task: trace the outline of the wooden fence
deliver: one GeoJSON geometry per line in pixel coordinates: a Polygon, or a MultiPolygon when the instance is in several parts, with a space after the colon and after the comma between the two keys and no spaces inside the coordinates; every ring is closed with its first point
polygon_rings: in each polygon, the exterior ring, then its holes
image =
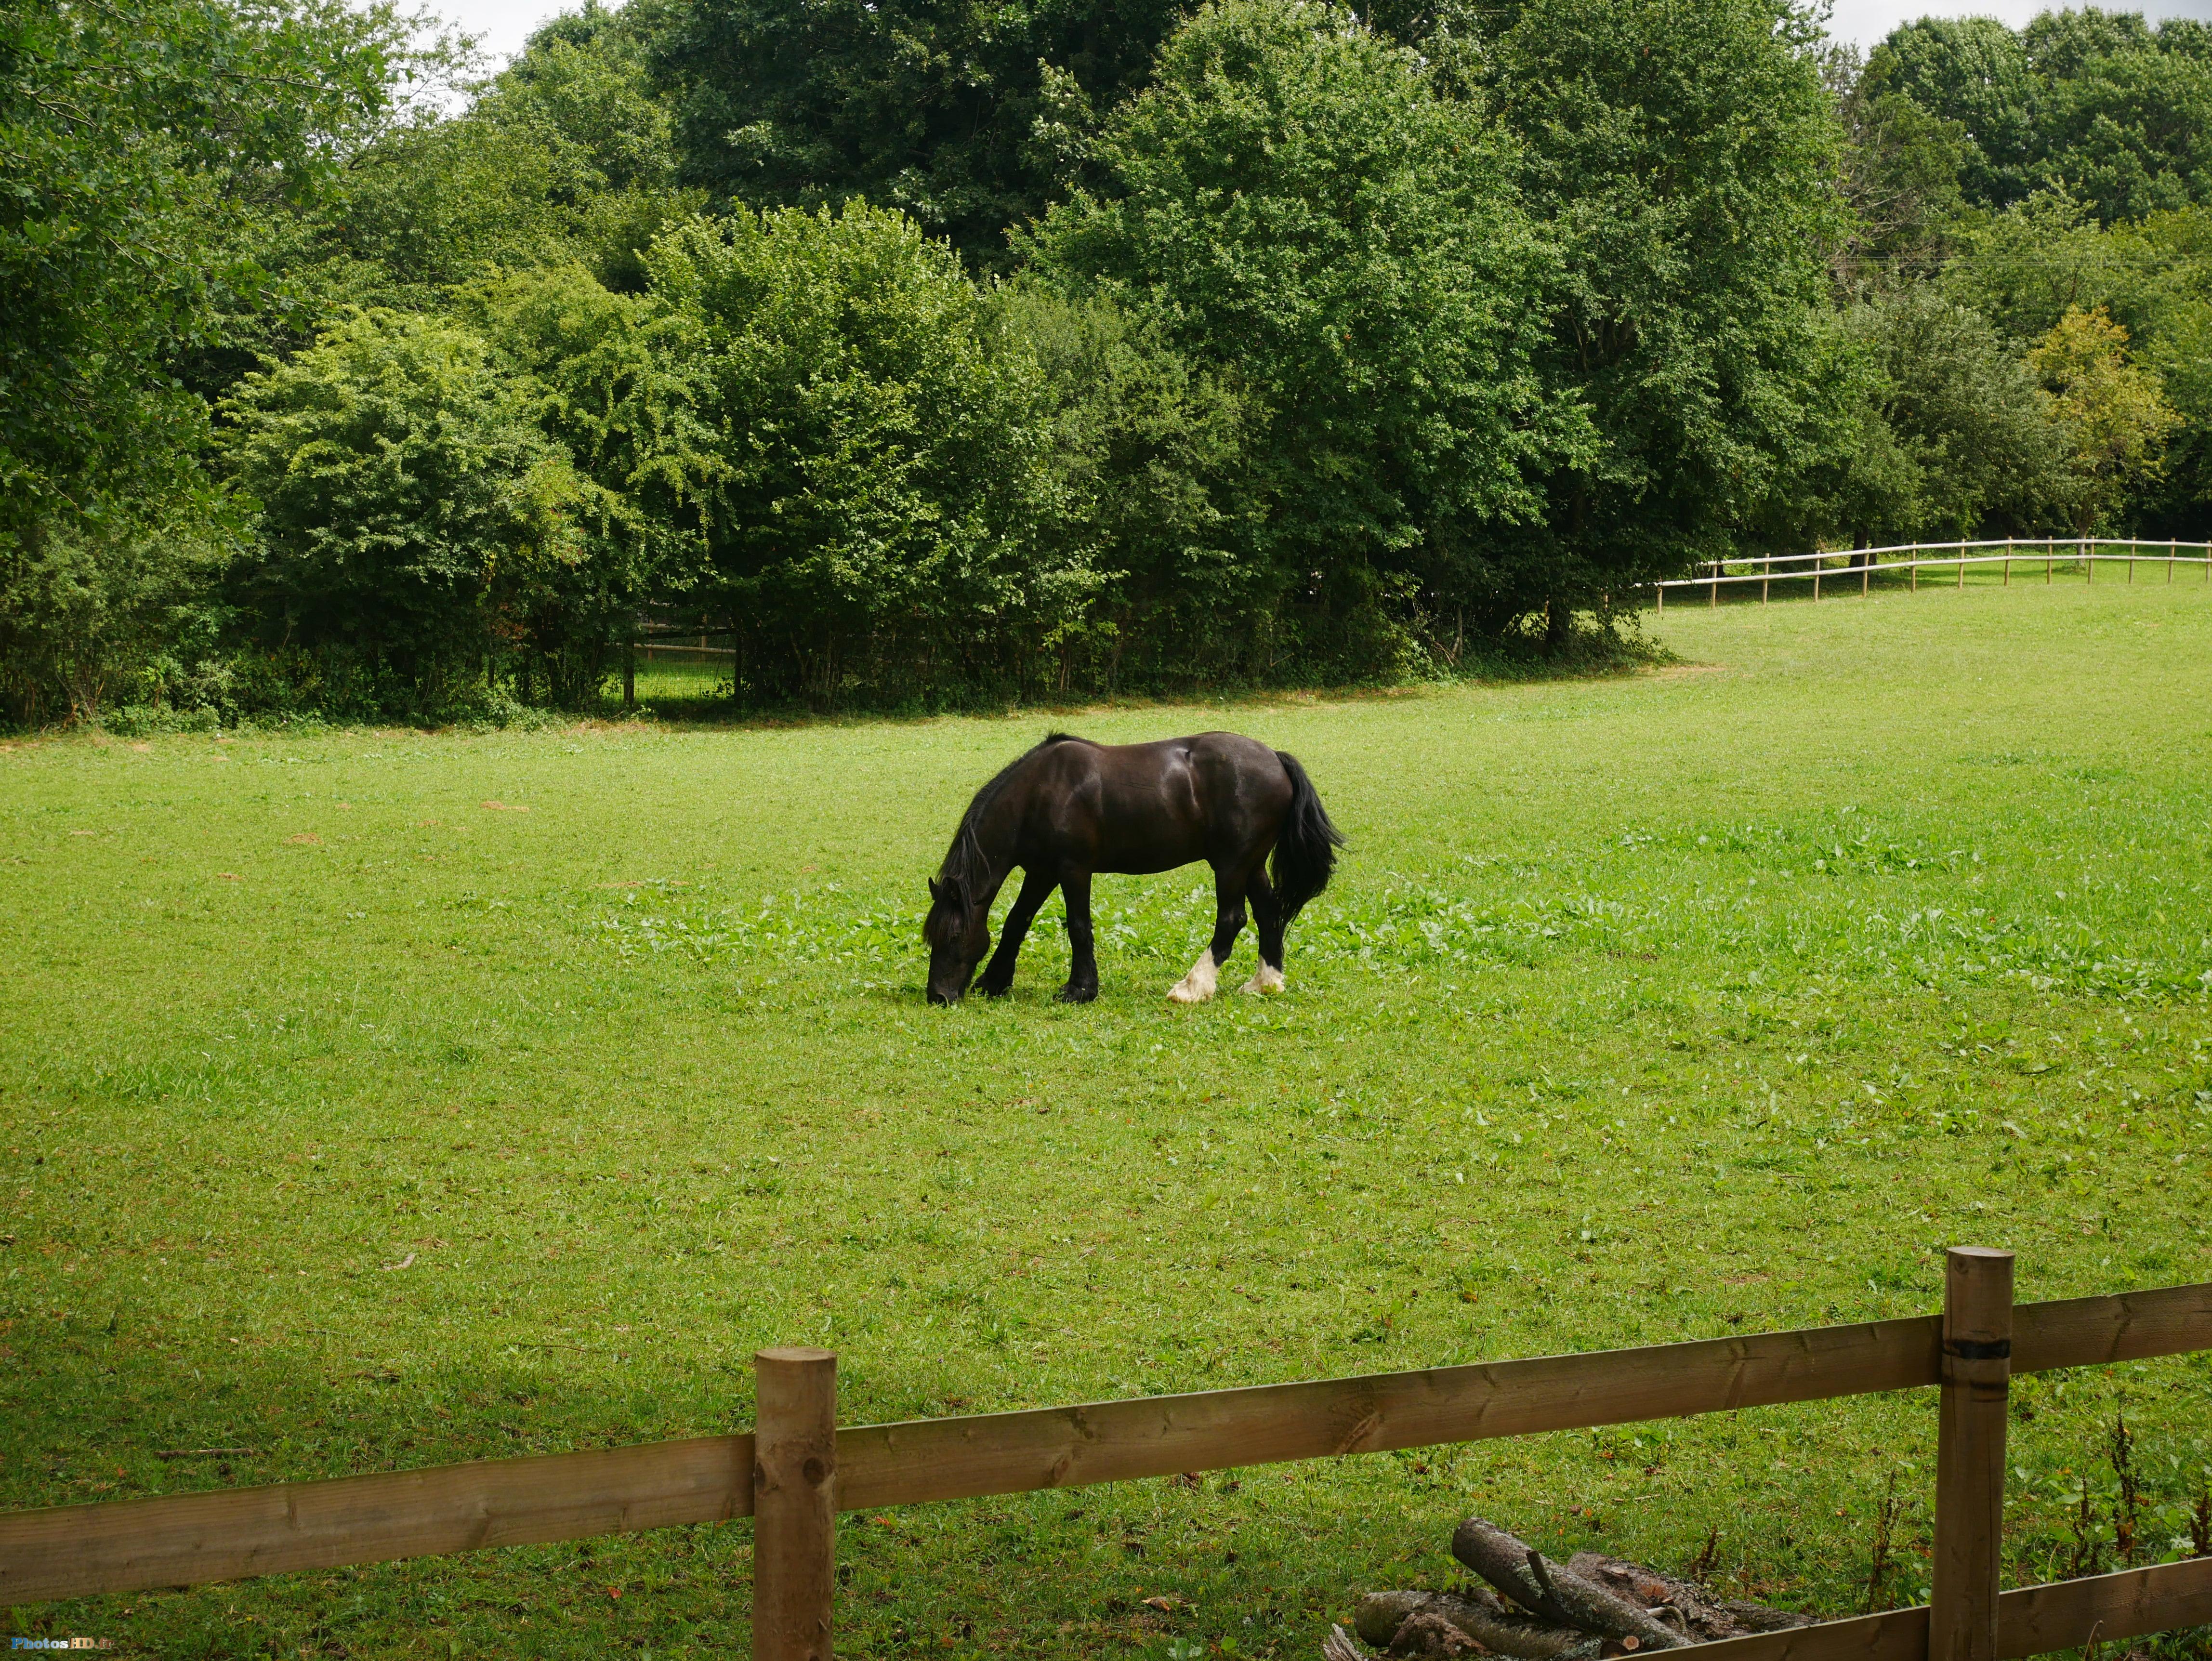
{"type": "Polygon", "coordinates": [[[1593,1427],[1939,1385],[1936,1552],[1931,1605],[1705,1646],[1715,1661],[1996,1661],[2212,1621],[2212,1557],[1998,1593],[2007,1387],[2011,1373],[2122,1362],[2212,1348],[2212,1283],[2014,1306],[2011,1254],[1960,1248],[1948,1254],[1943,1314],[1592,1354],[837,1429],[834,1355],[817,1349],[761,1352],[755,1431],[645,1445],[0,1514],[0,1606],[754,1517],[754,1655],[763,1661],[827,1661],[832,1644],[834,1513],[1593,1427]]]}
{"type": "Polygon", "coordinates": [[[2199,565],[2206,582],[2212,583],[2212,544],[2174,541],[2154,543],[2121,538],[2072,538],[1948,542],[1703,562],[1701,575],[1652,583],[1658,609],[1662,610],[1668,590],[1703,589],[1711,605],[1718,605],[1721,587],[1759,583],[1762,603],[1769,599],[1772,584],[1809,581],[1814,599],[1821,599],[1823,583],[1856,577],[1859,593],[1869,593],[1871,576],[1886,572],[1907,571],[1916,593],[1922,568],[1955,570],[1955,587],[1963,587],[1968,566],[2001,565],[2005,586],[2009,586],[2016,564],[2032,571],[2039,565],[2048,585],[2059,567],[2080,566],[2092,583],[2098,563],[2125,565],[2127,581],[2133,582],[2138,564],[2162,567],[2169,584],[2177,566],[2199,565]]]}

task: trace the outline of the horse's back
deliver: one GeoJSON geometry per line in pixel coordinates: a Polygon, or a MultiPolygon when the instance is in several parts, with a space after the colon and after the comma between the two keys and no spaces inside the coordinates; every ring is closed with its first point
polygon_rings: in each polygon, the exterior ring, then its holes
{"type": "Polygon", "coordinates": [[[1261,837],[1271,843],[1291,796],[1291,783],[1272,749],[1233,732],[1208,733],[1123,746],[1065,739],[1045,752],[1039,801],[1061,836],[1083,843],[1091,869],[1138,873],[1161,871],[1199,861],[1231,859],[1261,837]]]}
{"type": "Polygon", "coordinates": [[[1255,789],[1287,805],[1290,784],[1273,749],[1239,733],[1216,731],[1139,744],[1113,745],[1065,739],[1046,752],[1048,772],[1065,786],[1078,787],[1092,782],[1109,793],[1158,800],[1159,792],[1187,795],[1201,809],[1212,798],[1243,796],[1255,789]]]}

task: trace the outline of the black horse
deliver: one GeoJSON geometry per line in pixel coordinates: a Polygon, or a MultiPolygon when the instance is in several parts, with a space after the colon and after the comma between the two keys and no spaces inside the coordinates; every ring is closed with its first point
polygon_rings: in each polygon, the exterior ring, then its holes
{"type": "Polygon", "coordinates": [[[1291,757],[1234,733],[1213,733],[1144,745],[1103,745],[1057,732],[1002,770],[975,795],[935,879],[924,935],[931,948],[928,999],[947,1004],[963,997],[989,943],[989,908],[1012,867],[1022,867],[1025,877],[977,989],[994,997],[1009,991],[1022,942],[1037,910],[1056,885],[1063,890],[1073,961],[1062,1001],[1089,1002],[1099,989],[1091,915],[1091,881],[1095,873],[1154,873],[1204,859],[1214,870],[1218,918],[1209,949],[1168,995],[1182,1003],[1210,999],[1251,904],[1257,920],[1261,966],[1243,990],[1266,994],[1283,989],[1283,932],[1304,905],[1327,886],[1342,841],[1301,765],[1291,757]]]}

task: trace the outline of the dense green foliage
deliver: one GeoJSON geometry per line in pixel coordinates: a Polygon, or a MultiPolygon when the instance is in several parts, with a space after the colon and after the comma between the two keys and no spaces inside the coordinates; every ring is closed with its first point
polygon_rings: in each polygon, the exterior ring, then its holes
{"type": "Polygon", "coordinates": [[[979,263],[1004,265],[1009,230],[1039,215],[1054,197],[1098,118],[1147,81],[1155,52],[1187,13],[1176,0],[1050,0],[1015,8],[954,0],[674,0],[652,30],[656,66],[672,88],[684,178],[732,201],[756,206],[834,204],[855,196],[900,210],[979,263]]]}
{"type": "MultiPolygon", "coordinates": [[[[2211,751],[2192,712],[2212,707],[2212,590],[2138,577],[1807,605],[1668,607],[1660,638],[1710,672],[1085,712],[1080,730],[1113,742],[1229,723],[1304,757],[1352,849],[1288,936],[1288,994],[1179,1008],[1163,997],[1212,926],[1203,873],[1098,882],[1099,1001],[1053,1005],[1067,949],[1053,906],[1006,1002],[923,1005],[922,885],[977,781],[1037,738],[1042,716],[700,729],[574,722],[538,734],[377,731],[21,741],[0,752],[0,948],[41,977],[1,1025],[0,1506],[15,1509],[721,1433],[752,1423],[751,1350],[799,1341],[838,1351],[842,1421],[860,1425],[1924,1315],[1941,1305],[1942,1244],[2013,1247],[2023,1302],[2212,1279],[2211,751]]],[[[1871,1588],[1877,1508],[1902,1500],[1894,1539],[1927,1540],[1937,1405],[1928,1390],[844,1516],[836,1652],[862,1661],[1307,1661],[1363,1590],[1446,1580],[1451,1526],[1478,1511],[1561,1555],[1587,1548],[1685,1569],[1701,1555],[1726,1589],[1838,1615],[1923,1599],[1927,1560],[1901,1544],[1871,1588]]],[[[21,1629],[166,1658],[721,1658],[744,1653],[752,1535],[745,1521],[26,1607],[21,1629]]],[[[2003,1543],[2008,1585],[2065,1576],[2084,1494],[2096,1561],[2115,1566],[2114,1410],[2137,1435],[2139,1561],[2187,1548],[2187,1512],[2212,1471],[2212,1354],[2014,1379],[2003,1543]]],[[[2150,1655],[2202,1661],[2202,1634],[2150,1655]]]]}
{"type": "Polygon", "coordinates": [[[464,67],[389,13],[316,0],[170,0],[132,9],[33,0],[0,26],[0,693],[11,719],[503,718],[526,706],[590,707],[608,695],[641,628],[679,627],[720,639],[735,707],[938,707],[1112,691],[1403,679],[1529,653],[1620,652],[1615,619],[1646,581],[1739,552],[1983,532],[2202,534],[2212,472],[2212,211],[2205,203],[2206,31],[2097,11],[1899,29],[1863,63],[1826,45],[1797,0],[1449,0],[1356,13],[1322,0],[989,10],[953,0],[798,7],[781,0],[647,0],[564,14],[464,100],[418,97],[464,67]]]}
{"type": "Polygon", "coordinates": [[[51,697],[80,716],[95,715],[118,678],[142,669],[161,647],[202,633],[193,605],[233,525],[198,463],[208,430],[208,402],[188,381],[191,360],[221,345],[231,316],[272,301],[255,253],[261,223],[323,204],[346,152],[380,129],[423,58],[407,51],[388,4],[358,12],[325,0],[237,5],[224,0],[25,1],[0,14],[0,686],[27,713],[51,697]]]}
{"type": "Polygon", "coordinates": [[[1592,437],[1582,409],[1539,374],[1545,293],[1556,260],[1517,200],[1516,150],[1475,101],[1440,97],[1413,55],[1307,0],[1227,0],[1203,13],[1163,52],[1154,85],[1117,113],[1096,146],[1104,194],[1082,193],[1048,218],[1037,235],[1040,270],[1161,317],[1177,346],[1246,392],[1252,430],[1248,486],[1258,506],[1234,565],[1245,586],[1236,609],[1314,626],[1376,617],[1377,593],[1407,594],[1431,611],[1495,625],[1528,608],[1528,595],[1496,567],[1496,554],[1540,517],[1537,479],[1588,453],[1592,437]]]}
{"type": "Polygon", "coordinates": [[[1066,549],[1049,534],[1058,504],[1032,376],[1018,353],[990,350],[982,298],[945,245],[927,240],[905,216],[854,202],[836,216],[794,210],[690,222],[657,244],[649,263],[653,292],[699,319],[710,422],[732,438],[711,547],[718,580],[748,648],[738,676],[833,702],[857,650],[876,659],[920,660],[924,685],[941,654],[945,678],[997,680],[992,660],[1081,606],[1095,581],[1084,548],[1066,549]]]}
{"type": "Polygon", "coordinates": [[[1764,0],[1547,0],[1511,7],[1469,70],[1528,147],[1530,206],[1558,239],[1559,269],[1550,295],[1550,378],[1589,409],[1603,441],[1589,458],[1553,473],[1541,536],[1523,540],[1522,563],[1555,600],[1553,619],[1635,582],[1730,551],[1735,539],[1757,529],[1761,506],[1784,496],[1841,387],[1817,327],[1825,297],[1820,252],[1843,228],[1832,192],[1840,131],[1812,51],[1816,37],[1803,15],[1764,0]]]}
{"type": "Polygon", "coordinates": [[[2050,417],[2030,367],[2009,350],[1989,319],[1930,284],[1917,283],[1859,299],[1839,313],[1835,326],[1844,350],[1865,378],[1854,405],[1855,424],[1817,482],[1825,492],[1808,503],[1816,515],[1832,520],[1856,545],[1883,545],[1917,534],[1970,536],[1994,518],[2022,526],[2042,522],[2063,507],[2060,447],[2063,435],[2050,417]]]}
{"type": "Polygon", "coordinates": [[[2017,33],[1990,18],[1927,19],[1898,28],[1869,58],[1865,80],[1873,96],[1901,98],[1955,129],[1961,163],[1957,182],[1966,199],[1991,209],[2010,208],[2039,190],[2063,190],[2088,201],[2106,221],[2139,218],[2155,211],[2212,202],[2212,28],[2196,20],[2170,19],[2151,28],[2141,15],[2085,8],[2045,14],[2017,33]]]}

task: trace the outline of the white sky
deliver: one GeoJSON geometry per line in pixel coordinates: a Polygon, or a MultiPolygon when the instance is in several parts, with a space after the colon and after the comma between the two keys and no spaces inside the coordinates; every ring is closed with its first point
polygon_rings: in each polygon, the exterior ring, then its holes
{"type": "MultiPolygon", "coordinates": [[[[1989,0],[1978,4],[1930,4],[1912,0],[1835,0],[1829,33],[1837,38],[1869,48],[1899,23],[1929,15],[1954,16],[1991,15],[2015,27],[2024,24],[2043,10],[2063,9],[2050,0],[1989,0]]],[[[2212,0],[2100,0],[2103,10],[2141,11],[2152,21],[2177,16],[2212,21],[2212,0]]],[[[2071,0],[2077,9],[2082,0],[2071,0]]]]}
{"type": "MultiPolygon", "coordinates": [[[[2047,7],[2045,0],[1990,0],[1962,5],[1929,4],[1924,0],[1835,0],[1831,33],[1864,46],[1872,46],[1898,23],[1924,15],[1995,15],[2013,25],[2021,25],[2047,7]]],[[[543,21],[567,9],[556,0],[436,0],[437,9],[465,30],[482,36],[483,46],[495,62],[519,50],[529,33],[543,21]]],[[[2149,17],[2184,16],[2212,21],[2212,0],[2104,0],[2109,9],[2142,9],[2149,17]]]]}

